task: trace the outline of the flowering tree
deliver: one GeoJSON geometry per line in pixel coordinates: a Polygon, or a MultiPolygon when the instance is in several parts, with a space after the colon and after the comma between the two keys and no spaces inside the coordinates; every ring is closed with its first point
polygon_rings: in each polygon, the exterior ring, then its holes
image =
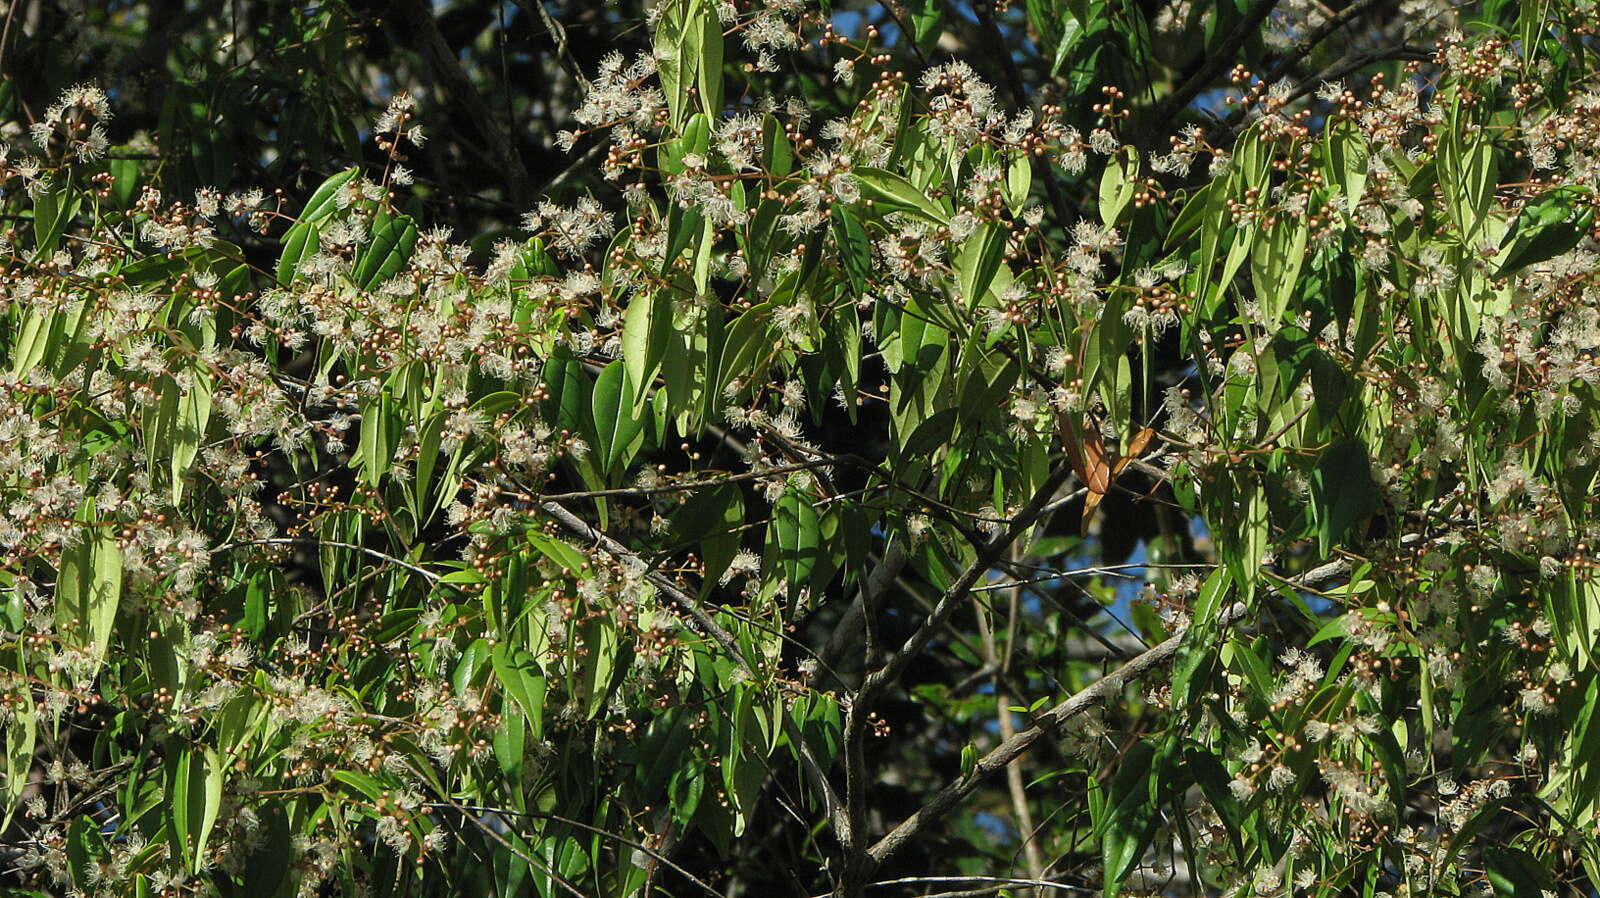
{"type": "Polygon", "coordinates": [[[122,27],[186,78],[161,99],[129,88],[130,133],[117,84],[79,84],[40,104],[15,60],[48,60],[50,3],[19,20],[0,98],[16,122],[0,161],[0,499],[0,856],[11,895],[912,894],[1589,895],[1600,867],[1597,528],[1600,114],[1594,3],[1231,2],[824,5],[667,0],[607,14],[518,2],[463,48],[428,3],[295,9],[296,32],[212,2],[186,6],[203,48],[151,8],[84,24],[89,65],[122,27]],[[320,146],[314,111],[382,88],[339,51],[389,38],[426,100],[466,118],[430,134],[428,105],[396,92],[369,126],[320,146]],[[279,149],[252,143],[195,96],[273,96],[300,83],[308,131],[279,149]],[[538,27],[550,83],[526,138],[499,119],[512,38],[538,27]],[[598,51],[559,23],[568,15],[615,39],[598,51]],[[561,151],[577,159],[559,173],[525,163],[561,151]],[[446,220],[485,236],[459,244],[446,220]]]}

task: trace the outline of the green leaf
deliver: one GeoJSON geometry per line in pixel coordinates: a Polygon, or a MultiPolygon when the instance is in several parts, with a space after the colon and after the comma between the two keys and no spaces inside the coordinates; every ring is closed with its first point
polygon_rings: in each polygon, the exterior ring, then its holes
{"type": "Polygon", "coordinates": [[[319,247],[320,230],[317,225],[338,210],[336,192],[359,174],[359,168],[349,168],[330,176],[317,189],[307,203],[296,223],[287,231],[282,239],[283,248],[276,272],[277,280],[285,285],[291,283],[304,259],[316,253],[319,247]]]}
{"type": "Polygon", "coordinates": [[[360,425],[360,439],[358,450],[362,466],[362,479],[370,485],[377,485],[390,470],[393,460],[392,436],[390,422],[392,401],[388,392],[382,392],[368,401],[363,409],[360,425]]]}
{"type": "MultiPolygon", "coordinates": [[[[191,373],[188,388],[180,391],[176,401],[175,418],[171,434],[170,450],[171,494],[173,504],[178,505],[182,499],[185,475],[197,454],[208,424],[212,403],[211,377],[197,366],[191,373]]],[[[171,382],[171,389],[180,390],[176,382],[171,382]]]]}
{"type": "Polygon", "coordinates": [[[544,369],[545,386],[548,394],[541,414],[555,430],[577,435],[586,433],[590,416],[592,386],[580,362],[565,348],[559,348],[544,369]]]}
{"type": "Polygon", "coordinates": [[[19,802],[30,784],[29,774],[33,766],[38,730],[38,716],[31,689],[24,688],[17,691],[18,700],[12,705],[11,712],[3,727],[5,764],[4,793],[4,813],[0,828],[8,827],[19,802]]]}
{"type": "Polygon", "coordinates": [[[1353,212],[1357,208],[1364,193],[1368,167],[1369,152],[1365,139],[1356,125],[1348,120],[1341,119],[1330,126],[1325,136],[1326,158],[1326,174],[1328,181],[1339,188],[1344,197],[1346,210],[1353,212]]]}
{"type": "Polygon", "coordinates": [[[378,214],[370,243],[362,249],[355,262],[352,278],[364,290],[374,289],[401,271],[409,260],[417,241],[418,231],[414,221],[407,215],[392,215],[386,209],[378,214]]]}
{"type": "Polygon", "coordinates": [[[646,396],[666,353],[673,326],[671,298],[666,290],[657,290],[650,294],[636,294],[625,313],[622,332],[623,361],[636,399],[646,396]]]}
{"type": "Polygon", "coordinates": [[[1472,240],[1487,219],[1497,183],[1494,150],[1488,138],[1479,132],[1468,138],[1459,126],[1447,130],[1442,141],[1440,160],[1441,167],[1439,186],[1449,212],[1464,240],[1472,240]]]}
{"type": "Polygon", "coordinates": [[[718,14],[712,4],[708,3],[701,7],[695,23],[685,30],[685,48],[696,56],[695,67],[701,105],[706,114],[714,118],[721,117],[723,102],[723,72],[724,40],[718,14]]]}
{"type": "Polygon", "coordinates": [[[1318,630],[1306,643],[1307,648],[1331,639],[1342,639],[1349,636],[1349,615],[1339,614],[1322,625],[1318,630]]]}
{"type": "Polygon", "coordinates": [[[575,576],[583,570],[587,560],[578,549],[561,540],[546,536],[538,531],[530,529],[526,534],[526,539],[538,552],[575,576]]]}
{"type": "Polygon", "coordinates": [[[1011,160],[1007,168],[1006,195],[1008,209],[1013,216],[1019,216],[1027,204],[1032,184],[1032,161],[1028,155],[1022,154],[1011,160]]]}
{"type": "Polygon", "coordinates": [[[791,486],[781,495],[774,507],[769,533],[767,557],[778,563],[792,595],[812,586],[810,579],[817,563],[820,532],[818,515],[810,497],[791,486]]]}
{"type": "Polygon", "coordinates": [[[1191,746],[1183,752],[1182,774],[1190,778],[1199,785],[1226,829],[1238,857],[1247,856],[1241,833],[1243,822],[1243,813],[1239,802],[1230,789],[1230,778],[1216,755],[1199,746],[1191,746]]]}
{"type": "Polygon", "coordinates": [[[1195,685],[1195,679],[1208,664],[1214,650],[1212,642],[1218,626],[1218,618],[1232,581],[1226,568],[1215,568],[1201,586],[1194,606],[1192,623],[1186,631],[1173,663],[1171,683],[1172,706],[1176,708],[1188,708],[1192,702],[1191,691],[1195,685]]]}
{"type": "Polygon", "coordinates": [[[604,709],[612,693],[614,676],[622,671],[618,666],[620,642],[616,624],[607,617],[594,617],[583,626],[584,652],[579,689],[580,696],[584,699],[587,717],[593,719],[604,709]]]}
{"type": "Polygon", "coordinates": [[[480,677],[484,670],[484,663],[490,659],[491,650],[486,639],[479,638],[473,640],[461,654],[452,675],[451,684],[456,694],[460,695],[478,686],[480,677]]]}
{"type": "Polygon", "coordinates": [[[34,229],[37,248],[35,258],[44,259],[55,251],[63,234],[81,207],[82,197],[70,179],[62,178],[62,183],[43,192],[34,200],[34,229]]]}
{"type": "Polygon", "coordinates": [[[1002,263],[1007,239],[1007,231],[992,224],[984,224],[968,237],[954,263],[958,279],[960,293],[967,309],[974,309],[986,296],[1002,263]]]}
{"type": "Polygon", "coordinates": [[[1103,223],[1108,226],[1115,225],[1120,219],[1129,202],[1137,191],[1140,166],[1137,149],[1125,145],[1110,157],[1103,172],[1099,188],[1099,212],[1103,223]]]}
{"type": "Polygon", "coordinates": [[[592,399],[592,412],[597,442],[595,449],[603,470],[614,473],[626,460],[635,439],[641,436],[645,422],[643,415],[637,410],[633,388],[628,379],[621,359],[608,365],[595,380],[592,399]]]}
{"type": "Polygon", "coordinates": [[[215,750],[184,747],[168,763],[169,816],[180,857],[185,859],[187,868],[193,873],[209,865],[206,855],[207,842],[220,812],[225,768],[215,750]]]}
{"type": "MultiPolygon", "coordinates": [[[[661,148],[661,166],[665,172],[672,175],[681,174],[686,168],[685,158],[691,154],[706,157],[709,152],[711,132],[711,118],[705,113],[696,113],[687,120],[679,137],[664,144],[661,148]]],[[[670,266],[673,254],[669,253],[666,261],[670,266]]]]}
{"type": "Polygon", "coordinates": [[[1071,58],[1086,33],[1081,21],[1069,11],[1065,10],[1060,13],[1062,22],[1061,33],[1053,52],[1050,72],[1052,80],[1058,76],[1067,60],[1071,58]]]}
{"type": "Polygon", "coordinates": [[[320,232],[316,225],[306,222],[299,222],[289,228],[282,240],[283,247],[276,271],[277,281],[286,285],[292,283],[305,259],[316,252],[320,239],[320,232]]]}
{"type": "Polygon", "coordinates": [[[716,384],[715,394],[718,398],[724,395],[724,389],[736,378],[748,385],[750,377],[760,373],[755,370],[757,365],[771,349],[769,317],[771,309],[767,303],[760,303],[746,310],[730,327],[723,347],[720,370],[716,384]]]}
{"type": "Polygon", "coordinates": [[[839,256],[849,280],[854,295],[859,296],[867,292],[867,284],[874,276],[871,243],[858,217],[846,206],[838,206],[833,211],[833,232],[839,251],[839,256]]]}
{"type": "Polygon", "coordinates": [[[356,793],[376,804],[384,800],[387,790],[385,786],[372,776],[357,771],[347,770],[336,770],[331,773],[332,779],[352,787],[356,793]]]}
{"type": "Polygon", "coordinates": [[[1503,278],[1529,266],[1543,262],[1569,251],[1578,245],[1594,223],[1595,206],[1589,200],[1590,191],[1585,188],[1566,186],[1547,191],[1525,206],[1506,235],[1500,247],[1500,261],[1494,277],[1503,278]]]}
{"type": "Polygon", "coordinates": [[[874,325],[884,364],[891,373],[899,374],[904,366],[909,365],[927,371],[931,369],[948,345],[950,332],[933,320],[929,308],[913,295],[902,310],[887,302],[881,302],[876,305],[874,325]]]}
{"type": "Polygon", "coordinates": [[[666,5],[661,27],[654,30],[654,53],[658,80],[669,111],[669,124],[675,131],[681,128],[688,113],[688,100],[689,88],[694,81],[694,64],[697,56],[684,54],[683,44],[688,31],[679,5],[675,3],[666,5]]]}
{"type": "Polygon", "coordinates": [[[768,114],[763,118],[763,168],[775,178],[785,178],[792,170],[793,150],[782,125],[775,116],[768,114]]]}
{"type": "Polygon", "coordinates": [[[329,177],[316,189],[299,216],[301,222],[317,222],[329,217],[339,209],[336,192],[359,174],[359,168],[353,167],[339,172],[329,177]]]}
{"type": "Polygon", "coordinates": [[[1311,479],[1312,508],[1317,524],[1319,550],[1325,557],[1330,549],[1344,540],[1351,528],[1375,512],[1381,505],[1381,496],[1371,473],[1370,456],[1364,440],[1351,437],[1333,444],[1323,451],[1311,479]]]}
{"type": "Polygon", "coordinates": [[[853,169],[852,174],[860,186],[863,197],[871,201],[874,208],[881,216],[896,211],[916,214],[935,224],[941,225],[948,224],[949,216],[940,205],[928,197],[926,193],[898,174],[881,169],[863,166],[853,169]]]}
{"type": "Polygon", "coordinates": [[[1549,871],[1549,865],[1523,849],[1507,846],[1491,846],[1485,849],[1485,870],[1496,895],[1514,898],[1538,898],[1556,888],[1549,871]]]}
{"type": "Polygon", "coordinates": [[[1119,895],[1122,884],[1152,842],[1159,819],[1160,788],[1168,753],[1168,748],[1158,747],[1149,740],[1141,739],[1121,758],[1107,792],[1107,806],[1103,819],[1096,820],[1096,829],[1100,831],[1104,874],[1103,893],[1109,898],[1119,895]]]}
{"type": "Polygon", "coordinates": [[[536,739],[544,739],[543,711],[547,690],[547,681],[540,667],[530,653],[521,648],[514,648],[502,641],[496,644],[491,655],[492,667],[505,692],[523,713],[536,739]]]}
{"type": "Polygon", "coordinates": [[[932,49],[943,33],[944,0],[914,0],[910,5],[911,28],[912,36],[917,45],[925,52],[932,49]]]}
{"type": "Polygon", "coordinates": [[[1271,330],[1284,319],[1299,279],[1310,230],[1304,216],[1283,214],[1272,228],[1257,229],[1250,257],[1252,279],[1265,323],[1271,330]]]}
{"type": "Polygon", "coordinates": [[[744,522],[744,497],[736,484],[721,484],[694,491],[671,517],[673,537],[684,543],[700,541],[705,583],[707,589],[719,579],[737,552],[740,544],[740,529],[744,522]]]}
{"type": "Polygon", "coordinates": [[[120,600],[122,581],[122,553],[115,536],[108,527],[89,525],[82,538],[62,553],[62,564],[57,586],[56,613],[57,625],[63,634],[70,634],[88,649],[97,666],[105,660],[120,600]]]}

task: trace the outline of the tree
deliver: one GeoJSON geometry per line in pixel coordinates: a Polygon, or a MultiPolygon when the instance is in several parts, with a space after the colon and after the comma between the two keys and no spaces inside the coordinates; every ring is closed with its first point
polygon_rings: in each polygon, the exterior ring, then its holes
{"type": "Polygon", "coordinates": [[[6,221],[0,301],[0,674],[5,876],[15,894],[498,895],[1228,894],[1588,894],[1596,885],[1599,588],[1594,583],[1600,306],[1595,219],[1600,133],[1594,4],[1277,3],[747,4],[245,4],[172,0],[95,9],[68,27],[68,4],[13,3],[0,38],[0,105],[16,123],[0,163],[6,221]]]}

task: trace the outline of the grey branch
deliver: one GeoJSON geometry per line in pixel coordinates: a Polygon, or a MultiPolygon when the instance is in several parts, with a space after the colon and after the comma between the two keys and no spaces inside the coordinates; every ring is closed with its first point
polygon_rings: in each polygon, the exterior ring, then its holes
{"type": "MultiPolygon", "coordinates": [[[[1026,751],[1043,736],[1059,728],[1073,717],[1117,694],[1132,680],[1170,659],[1181,645],[1186,631],[1182,631],[1136,657],[1121,667],[1038,716],[1036,725],[1006,740],[978,761],[971,773],[946,785],[920,809],[872,846],[868,853],[874,865],[882,863],[925,827],[944,816],[969,795],[988,777],[1004,770],[1011,761],[1026,751]]],[[[1224,611],[1218,621],[1224,626],[1240,618],[1246,611],[1244,603],[1235,603],[1224,611]]]]}

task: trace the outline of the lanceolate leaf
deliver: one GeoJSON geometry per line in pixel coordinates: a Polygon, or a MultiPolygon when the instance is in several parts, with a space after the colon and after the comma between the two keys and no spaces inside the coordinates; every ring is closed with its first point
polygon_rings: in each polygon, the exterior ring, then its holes
{"type": "Polygon", "coordinates": [[[651,294],[636,296],[627,308],[624,318],[622,336],[624,365],[637,400],[647,394],[666,352],[673,327],[672,303],[666,290],[661,290],[651,294]]]}
{"type": "Polygon", "coordinates": [[[56,620],[61,631],[86,650],[96,667],[105,660],[120,601],[122,586],[122,553],[114,534],[98,523],[87,522],[77,525],[83,528],[76,536],[73,545],[64,551],[56,589],[56,620]]]}
{"type": "Polygon", "coordinates": [[[810,579],[819,559],[819,518],[810,498],[798,489],[790,488],[783,493],[774,507],[769,538],[769,557],[780,563],[781,574],[787,582],[791,595],[814,586],[810,579]]]}
{"type": "Polygon", "coordinates": [[[1104,867],[1103,894],[1109,898],[1121,894],[1121,885],[1152,842],[1159,819],[1162,784],[1168,749],[1146,740],[1137,741],[1120,761],[1107,791],[1107,805],[1104,817],[1096,821],[1096,830],[1100,832],[1104,867]]]}
{"type": "Polygon", "coordinates": [[[1350,438],[1331,445],[1322,453],[1312,478],[1312,494],[1315,514],[1318,524],[1317,536],[1321,550],[1325,552],[1345,539],[1351,528],[1378,509],[1381,499],[1372,477],[1368,449],[1362,439],[1350,438]]]}
{"type": "Polygon", "coordinates": [[[593,390],[592,413],[597,442],[595,450],[604,470],[615,472],[620,464],[624,464],[635,439],[642,434],[645,422],[635,403],[633,388],[626,375],[623,361],[617,360],[607,366],[596,379],[593,390]]]}
{"type": "Polygon", "coordinates": [[[319,234],[318,223],[330,217],[339,207],[336,201],[338,191],[358,175],[359,169],[349,168],[332,175],[317,188],[294,224],[283,238],[283,248],[276,272],[278,281],[287,284],[291,282],[305,258],[317,251],[319,244],[319,234]]]}
{"type": "Polygon", "coordinates": [[[950,216],[924,192],[901,176],[889,171],[867,167],[859,167],[853,170],[852,175],[860,185],[863,196],[873,201],[873,208],[880,214],[896,211],[908,212],[918,215],[935,224],[945,224],[950,216]]]}
{"type": "Polygon", "coordinates": [[[170,437],[170,472],[172,480],[171,496],[174,506],[181,501],[187,472],[197,453],[205,435],[211,411],[212,402],[210,374],[196,369],[191,374],[186,388],[179,388],[175,381],[171,386],[179,391],[175,404],[175,414],[170,437]]]}
{"type": "Polygon", "coordinates": [[[1546,261],[1575,248],[1590,229],[1594,220],[1595,206],[1591,192],[1580,188],[1564,187],[1547,192],[1525,206],[1502,241],[1496,277],[1505,277],[1531,265],[1546,261]]]}
{"type": "Polygon", "coordinates": [[[1137,152],[1131,147],[1123,147],[1109,159],[1102,175],[1099,191],[1099,211],[1103,223],[1109,226],[1115,225],[1121,218],[1123,211],[1138,189],[1139,165],[1137,152]]]}
{"type": "Polygon", "coordinates": [[[371,242],[358,254],[352,277],[362,289],[374,289],[400,271],[409,258],[417,240],[417,227],[408,215],[392,215],[386,211],[379,214],[373,229],[371,242]]]}

